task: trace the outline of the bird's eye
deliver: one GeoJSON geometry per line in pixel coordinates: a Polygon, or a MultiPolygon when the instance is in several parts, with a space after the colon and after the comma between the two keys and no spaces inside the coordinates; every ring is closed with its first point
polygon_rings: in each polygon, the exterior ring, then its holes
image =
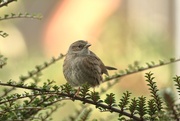
{"type": "Polygon", "coordinates": [[[75,45],[77,46],[72,46],[72,50],[75,51],[79,51],[83,49],[83,45],[75,45]]]}
{"type": "Polygon", "coordinates": [[[81,48],[84,46],[81,45],[77,46],[79,49],[83,49],[81,48]]]}

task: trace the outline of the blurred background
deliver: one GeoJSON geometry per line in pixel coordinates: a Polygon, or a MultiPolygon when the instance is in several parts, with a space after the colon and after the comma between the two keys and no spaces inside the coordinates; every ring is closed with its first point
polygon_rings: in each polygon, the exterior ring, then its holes
{"type": "MultiPolygon", "coordinates": [[[[70,44],[77,40],[86,40],[93,45],[89,48],[100,57],[106,65],[116,67],[120,70],[126,69],[129,64],[133,64],[136,60],[144,67],[146,62],[154,61],[158,63],[161,60],[167,60],[172,57],[179,57],[180,55],[178,48],[180,39],[178,34],[180,30],[180,19],[178,14],[180,6],[179,0],[140,0],[136,1],[132,0],[100,0],[96,1],[92,0],[79,0],[75,1],[65,0],[41,0],[35,1],[28,0],[22,1],[13,2],[6,7],[0,8],[0,15],[15,13],[39,13],[43,15],[43,20],[29,19],[13,19],[2,21],[0,23],[0,29],[9,34],[9,36],[5,38],[0,37],[0,54],[2,54],[8,58],[8,63],[4,68],[0,70],[0,80],[5,81],[11,79],[18,80],[19,75],[26,75],[28,70],[33,70],[35,66],[49,60],[53,56],[57,57],[61,53],[65,54],[67,51],[70,44]]],[[[127,90],[131,92],[136,96],[146,95],[149,96],[149,91],[145,81],[144,74],[150,71],[154,72],[155,80],[159,88],[162,89],[169,87],[173,87],[172,81],[172,77],[179,73],[178,63],[177,63],[142,72],[128,76],[124,78],[107,92],[108,93],[112,92],[116,94],[118,100],[121,97],[122,93],[127,90]]],[[[55,80],[58,85],[66,83],[62,71],[62,66],[63,60],[61,60],[43,72],[42,83],[48,79],[55,80]]],[[[74,103],[68,101],[63,109],[59,109],[53,116],[54,120],[57,121],[64,119],[71,114],[73,115],[74,110],[69,110],[69,106],[76,108],[79,108],[78,102],[74,103]],[[60,113],[62,117],[58,117],[60,113]]],[[[109,116],[109,113],[102,113],[96,117],[100,119],[104,119],[109,116]]],[[[92,118],[99,112],[96,108],[96,112],[92,114],[92,118]]],[[[97,90],[102,87],[108,85],[104,82],[97,90]]],[[[115,73],[113,70],[110,75],[115,73]]]]}

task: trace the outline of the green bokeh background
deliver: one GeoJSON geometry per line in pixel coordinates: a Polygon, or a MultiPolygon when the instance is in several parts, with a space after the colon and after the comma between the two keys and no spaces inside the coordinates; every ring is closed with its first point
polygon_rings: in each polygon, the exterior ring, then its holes
{"type": "MultiPolygon", "coordinates": [[[[136,22],[129,18],[128,20],[127,13],[123,12],[123,9],[119,9],[115,12],[108,18],[103,26],[102,31],[100,35],[96,44],[92,45],[90,49],[98,55],[103,61],[107,65],[113,66],[118,68],[118,70],[123,70],[127,68],[129,64],[133,64],[136,60],[143,66],[145,66],[145,63],[153,61],[158,63],[159,60],[167,60],[172,57],[174,57],[174,52],[173,31],[171,31],[172,23],[164,25],[162,21],[155,21],[157,25],[161,24],[162,28],[157,27],[152,23],[147,21],[143,21],[144,16],[136,16],[142,19],[142,24],[136,22]]],[[[21,2],[13,3],[9,7],[0,9],[0,14],[2,17],[4,13],[18,12],[20,11],[34,13],[41,13],[45,16],[43,20],[33,20],[23,19],[9,20],[0,22],[0,29],[8,33],[10,35],[6,38],[0,37],[0,53],[8,58],[7,65],[2,69],[0,69],[0,79],[3,83],[11,79],[18,80],[20,75],[26,75],[28,71],[33,70],[36,65],[43,64],[44,61],[48,61],[51,59],[48,57],[44,55],[46,55],[43,50],[41,36],[43,36],[41,32],[45,23],[50,15],[52,11],[51,7],[55,5],[59,1],[51,1],[45,0],[44,3],[40,2],[25,1],[21,2]],[[22,41],[23,49],[12,55],[3,49],[5,45],[3,41],[10,41],[12,45],[8,47],[9,51],[14,51],[13,45],[20,44],[17,42],[22,41]],[[17,39],[16,34],[22,35],[23,36],[17,39]],[[30,28],[23,31],[23,27],[30,28]],[[35,6],[36,9],[29,8],[35,6]],[[17,33],[13,33],[16,31],[18,31],[17,33]]],[[[108,93],[112,92],[116,94],[117,103],[123,92],[127,90],[133,93],[133,96],[139,96],[143,95],[148,96],[150,95],[145,81],[144,74],[147,72],[152,71],[156,77],[155,82],[156,81],[159,88],[162,89],[168,87],[172,87],[172,76],[174,76],[173,65],[169,65],[153,69],[135,74],[125,77],[118,83],[106,92],[108,93]]],[[[55,80],[57,85],[60,85],[66,83],[66,81],[63,76],[62,69],[63,60],[61,60],[56,63],[47,69],[43,71],[43,76],[40,78],[42,79],[40,83],[41,84],[48,79],[55,80]]],[[[54,121],[57,121],[65,119],[70,115],[74,115],[75,110],[80,108],[80,102],[76,101],[75,102],[69,101],[64,101],[61,103],[65,103],[65,106],[61,108],[55,113],[53,115],[54,121]]],[[[107,112],[99,113],[99,110],[94,108],[94,106],[90,106],[93,110],[91,119],[106,119],[107,116],[115,120],[117,115],[112,114],[107,112]]],[[[172,20],[168,16],[159,14],[153,13],[155,15],[159,15],[160,19],[162,16],[168,20],[172,20]]],[[[95,89],[99,91],[101,87],[105,87],[108,85],[104,83],[99,87],[95,89]]],[[[22,93],[22,90],[16,90],[16,92],[22,93]]],[[[110,74],[111,75],[115,73],[115,71],[111,71],[110,74]]],[[[29,83],[32,81],[30,79],[25,83],[29,83]]],[[[100,96],[104,99],[105,95],[100,96]]],[[[120,8],[123,8],[123,2],[120,8]]],[[[2,89],[5,87],[1,87],[1,91],[2,89]]]]}

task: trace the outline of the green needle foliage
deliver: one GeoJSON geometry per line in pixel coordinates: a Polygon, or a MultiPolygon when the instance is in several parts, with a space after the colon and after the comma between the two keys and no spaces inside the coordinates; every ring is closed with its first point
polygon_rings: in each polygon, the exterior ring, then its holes
{"type": "Polygon", "coordinates": [[[157,118],[156,114],[159,113],[157,111],[157,107],[154,101],[154,99],[150,99],[148,102],[148,108],[147,113],[149,114],[150,118],[150,120],[154,120],[153,121],[157,119],[156,116],[157,118]]]}
{"type": "Polygon", "coordinates": [[[121,98],[118,106],[121,108],[122,112],[126,107],[128,105],[131,93],[130,94],[127,90],[127,92],[123,93],[122,100],[121,98]]]}
{"type": "Polygon", "coordinates": [[[137,102],[136,98],[132,98],[131,101],[130,105],[129,106],[129,110],[132,116],[136,114],[137,105],[138,101],[137,102]]]}
{"type": "Polygon", "coordinates": [[[0,69],[4,68],[2,67],[5,66],[7,63],[7,58],[0,54],[0,69]]]}
{"type": "MultiPolygon", "coordinates": [[[[131,98],[131,93],[127,91],[123,93],[121,99],[120,98],[117,105],[116,100],[116,96],[114,93],[106,94],[106,98],[102,100],[100,93],[95,91],[89,91],[89,85],[84,85],[80,88],[78,96],[76,94],[78,90],[73,88],[68,84],[61,85],[59,86],[54,84],[54,81],[48,80],[44,82],[42,86],[38,86],[37,83],[38,81],[34,80],[34,82],[29,84],[25,81],[20,80],[20,82],[16,82],[10,79],[7,83],[0,82],[0,86],[5,86],[12,87],[11,89],[16,89],[18,88],[26,90],[30,90],[30,92],[24,91],[25,92],[20,94],[12,92],[14,91],[12,90],[10,94],[7,90],[3,91],[7,94],[0,97],[0,120],[15,120],[13,119],[22,120],[37,120],[51,119],[50,117],[59,107],[63,109],[63,106],[57,106],[57,104],[62,105],[62,100],[70,100],[74,101],[77,100],[82,102],[82,105],[88,104],[93,105],[97,108],[102,112],[107,111],[119,114],[119,120],[135,120],[139,121],[152,120],[164,120],[164,116],[167,119],[171,119],[179,120],[179,112],[178,108],[179,104],[175,104],[174,100],[166,95],[164,104],[159,93],[158,92],[159,90],[156,85],[154,81],[155,77],[153,77],[153,73],[150,72],[145,75],[149,88],[151,95],[152,99],[148,99],[144,96],[131,98]],[[163,108],[165,104],[166,104],[168,108],[163,108]],[[47,110],[47,113],[41,113],[45,110],[47,110]],[[40,118],[36,118],[39,116],[40,114],[40,118]]],[[[82,119],[87,120],[91,111],[86,111],[80,110],[79,112],[78,119],[82,119]]],[[[35,75],[33,71],[28,73],[27,80],[31,78],[35,75]]],[[[176,83],[175,85],[177,86],[179,82],[179,77],[177,76],[173,79],[176,83]]],[[[41,68],[36,72],[38,73],[42,71],[41,69],[45,69],[46,68],[41,68]]],[[[47,62],[46,69],[47,69],[51,63],[50,62],[48,66],[47,62]]]]}
{"type": "MultiPolygon", "coordinates": [[[[118,116],[116,120],[143,121],[169,121],[173,120],[180,121],[180,103],[177,103],[178,98],[174,94],[175,92],[168,93],[164,91],[163,95],[159,93],[159,89],[156,85],[155,78],[151,72],[145,74],[146,81],[149,88],[150,93],[150,97],[146,97],[143,95],[139,97],[132,97],[133,92],[126,91],[119,94],[123,95],[118,100],[116,94],[112,93],[106,94],[106,91],[112,87],[119,82],[119,80],[126,76],[146,70],[153,68],[159,67],[180,61],[180,59],[171,58],[167,61],[151,62],[146,63],[146,66],[140,66],[137,61],[129,65],[127,69],[123,70],[119,70],[113,75],[106,77],[103,82],[107,84],[107,88],[102,88],[100,92],[90,91],[90,86],[86,84],[78,89],[74,89],[71,85],[67,84],[61,85],[56,85],[54,80],[48,79],[47,81],[41,80],[40,76],[43,76],[43,70],[48,69],[50,66],[63,59],[65,55],[61,54],[57,58],[53,57],[51,60],[40,65],[36,65],[34,70],[28,71],[26,75],[20,75],[19,80],[10,79],[7,81],[4,80],[0,81],[0,86],[4,89],[0,96],[0,121],[39,121],[46,121],[53,120],[52,114],[58,110],[64,110],[64,102],[67,100],[72,100],[72,103],[79,101],[81,108],[74,111],[76,115],[69,114],[68,120],[75,121],[85,121],[92,117],[93,117],[94,121],[97,120],[92,114],[93,111],[91,106],[93,106],[103,114],[103,112],[108,112],[112,115],[117,114],[118,116]],[[14,89],[20,89],[24,91],[17,93],[14,89]],[[104,99],[100,96],[105,93],[106,97],[104,99]],[[39,82],[45,82],[40,86],[39,82]],[[29,79],[33,80],[32,82],[28,82],[29,79]]],[[[29,18],[40,19],[42,16],[25,13],[25,14],[20,13],[16,14],[12,13],[13,14],[6,14],[2,17],[0,17],[0,21],[9,19],[20,18],[29,18]]],[[[180,95],[180,76],[175,76],[173,79],[178,94],[180,95]]],[[[2,72],[3,67],[7,65],[7,58],[0,54],[0,68],[2,72]]],[[[12,2],[17,0],[0,0],[0,7],[6,6],[12,2]]],[[[0,36],[5,37],[9,35],[4,32],[0,30],[0,36]]]]}
{"type": "Polygon", "coordinates": [[[168,111],[168,114],[170,118],[171,119],[175,120],[178,119],[179,116],[178,115],[179,111],[175,108],[176,106],[175,101],[173,97],[173,94],[165,92],[163,96],[164,96],[165,102],[167,106],[166,110],[168,111]]]}
{"type": "Polygon", "coordinates": [[[176,88],[180,96],[180,76],[175,76],[173,79],[175,83],[176,88]]]}
{"type": "Polygon", "coordinates": [[[143,120],[145,115],[147,114],[146,100],[146,99],[147,98],[142,96],[138,98],[137,109],[137,111],[139,115],[141,120],[143,120]]]}
{"type": "Polygon", "coordinates": [[[114,98],[115,94],[111,93],[110,94],[106,94],[106,99],[103,101],[110,107],[115,107],[116,105],[115,100],[115,96],[114,98]]]}
{"type": "Polygon", "coordinates": [[[92,110],[90,109],[84,109],[75,120],[76,121],[84,121],[88,120],[89,117],[92,110]]]}
{"type": "Polygon", "coordinates": [[[155,102],[157,109],[157,111],[161,111],[162,109],[162,100],[159,95],[158,92],[159,91],[156,85],[156,82],[153,81],[155,77],[153,77],[153,73],[149,72],[150,73],[146,73],[145,77],[147,78],[146,81],[148,82],[147,86],[148,84],[149,88],[152,98],[156,99],[155,100],[155,102]]]}

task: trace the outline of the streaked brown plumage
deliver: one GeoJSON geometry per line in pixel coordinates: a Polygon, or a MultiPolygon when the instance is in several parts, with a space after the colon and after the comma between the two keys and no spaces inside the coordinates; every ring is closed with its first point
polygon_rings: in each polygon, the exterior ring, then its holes
{"type": "Polygon", "coordinates": [[[108,75],[108,71],[106,70],[116,70],[116,68],[105,66],[101,60],[91,51],[88,49],[91,45],[86,41],[80,40],[71,44],[65,58],[63,66],[63,70],[64,76],[69,84],[73,86],[80,86],[83,84],[87,83],[91,86],[94,87],[98,85],[103,81],[102,76],[102,74],[104,74],[108,75]]]}

